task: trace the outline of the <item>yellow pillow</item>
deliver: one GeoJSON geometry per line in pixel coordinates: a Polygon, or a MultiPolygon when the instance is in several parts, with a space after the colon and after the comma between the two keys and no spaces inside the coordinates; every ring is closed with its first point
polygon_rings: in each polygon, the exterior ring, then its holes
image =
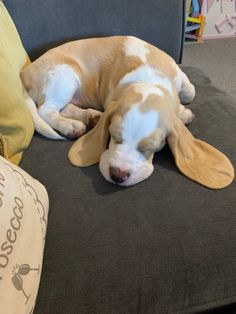
{"type": "Polygon", "coordinates": [[[25,104],[25,100],[23,94],[22,86],[19,74],[21,69],[29,63],[30,61],[24,49],[14,24],[2,2],[0,2],[0,153],[2,156],[16,164],[20,163],[23,151],[26,149],[30,142],[34,131],[34,128],[31,116],[25,104]]]}

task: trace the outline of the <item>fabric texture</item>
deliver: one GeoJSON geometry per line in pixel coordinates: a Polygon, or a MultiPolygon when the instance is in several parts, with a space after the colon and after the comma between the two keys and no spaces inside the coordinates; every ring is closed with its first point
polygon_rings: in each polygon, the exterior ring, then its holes
{"type": "Polygon", "coordinates": [[[28,146],[31,140],[34,130],[31,116],[25,104],[25,100],[23,94],[22,86],[19,74],[21,69],[30,61],[22,45],[16,29],[11,19],[2,2],[0,2],[0,154],[14,163],[18,164],[26,147],[28,146]]]}
{"type": "Polygon", "coordinates": [[[70,0],[70,3],[66,0],[5,0],[4,2],[13,18],[23,42],[24,46],[32,60],[36,58],[49,49],[67,41],[83,38],[116,35],[133,35],[141,38],[157,46],[168,53],[179,63],[182,51],[182,40],[184,28],[184,14],[183,9],[184,5],[182,0],[172,0],[169,5],[164,1],[158,1],[148,0],[144,1],[136,0],[118,0],[114,1],[106,0],[99,1],[89,0],[70,0]]]}
{"type": "MultiPolygon", "coordinates": [[[[54,142],[35,135],[32,143],[24,155],[21,166],[35,177],[45,184],[50,198],[50,212],[43,272],[35,314],[67,313],[74,314],[111,314],[158,314],[191,314],[218,307],[236,302],[236,252],[235,248],[236,230],[236,185],[235,180],[227,188],[220,190],[211,190],[195,183],[181,174],[175,165],[171,151],[166,147],[154,157],[154,173],[145,181],[135,186],[127,188],[118,187],[106,182],[100,173],[97,165],[86,168],[73,167],[66,156],[73,142],[54,142]]],[[[196,99],[189,105],[196,117],[188,128],[194,136],[212,145],[229,157],[234,167],[236,166],[236,148],[234,135],[236,131],[236,111],[232,105],[234,100],[224,93],[211,85],[210,80],[201,72],[193,68],[183,68],[196,88],[196,99]]]]}
{"type": "Polygon", "coordinates": [[[9,314],[32,314],[34,308],[41,274],[43,253],[46,233],[48,210],[48,196],[44,186],[21,169],[0,156],[0,313],[9,314]]]}

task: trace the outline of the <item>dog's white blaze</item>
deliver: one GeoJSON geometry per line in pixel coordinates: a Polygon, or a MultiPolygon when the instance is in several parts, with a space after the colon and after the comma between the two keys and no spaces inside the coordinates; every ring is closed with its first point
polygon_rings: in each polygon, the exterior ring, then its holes
{"type": "Polygon", "coordinates": [[[139,142],[146,137],[148,137],[151,133],[155,131],[158,123],[158,112],[154,110],[150,110],[146,112],[142,112],[139,110],[137,105],[135,105],[126,113],[123,121],[122,136],[124,143],[129,143],[130,147],[135,148],[136,148],[139,142]]]}
{"type": "Polygon", "coordinates": [[[135,37],[130,36],[127,39],[124,43],[124,49],[126,56],[134,56],[140,58],[145,64],[147,60],[147,58],[148,50],[145,42],[135,37]]]}
{"type": "Polygon", "coordinates": [[[145,85],[136,86],[135,88],[135,92],[140,93],[142,93],[143,97],[142,101],[146,101],[146,100],[151,94],[155,94],[159,96],[163,96],[164,94],[162,90],[158,87],[154,85],[149,85],[145,84],[145,85]]]}
{"type": "Polygon", "coordinates": [[[170,94],[173,94],[172,85],[171,80],[166,77],[163,73],[159,72],[150,66],[148,65],[142,65],[137,68],[131,72],[127,73],[120,81],[119,83],[122,87],[122,85],[127,85],[137,83],[144,83],[157,84],[161,86],[167,90],[170,94]]]}

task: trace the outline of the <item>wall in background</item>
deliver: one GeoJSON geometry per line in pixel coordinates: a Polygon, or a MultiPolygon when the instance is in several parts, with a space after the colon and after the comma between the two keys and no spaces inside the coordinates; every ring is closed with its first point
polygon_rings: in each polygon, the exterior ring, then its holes
{"type": "Polygon", "coordinates": [[[202,6],[201,13],[206,16],[206,22],[203,35],[203,39],[212,38],[232,37],[236,36],[236,0],[202,0],[202,6]]]}

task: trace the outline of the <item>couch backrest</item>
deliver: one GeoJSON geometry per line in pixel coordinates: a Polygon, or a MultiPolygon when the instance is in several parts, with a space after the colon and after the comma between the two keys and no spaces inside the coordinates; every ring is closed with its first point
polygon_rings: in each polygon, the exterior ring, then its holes
{"type": "Polygon", "coordinates": [[[5,0],[4,3],[8,9],[17,27],[24,45],[31,58],[34,59],[47,50],[60,44],[70,40],[82,38],[115,35],[133,35],[141,38],[157,46],[168,53],[178,62],[181,60],[183,35],[184,15],[184,0],[172,0],[170,1],[160,0],[56,0],[5,0]]]}

